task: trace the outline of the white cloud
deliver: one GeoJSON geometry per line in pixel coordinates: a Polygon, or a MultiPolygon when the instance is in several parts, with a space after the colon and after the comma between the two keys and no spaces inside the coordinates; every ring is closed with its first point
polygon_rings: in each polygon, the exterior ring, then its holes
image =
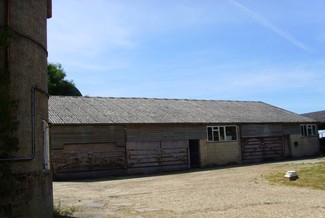
{"type": "Polygon", "coordinates": [[[252,10],[246,7],[238,2],[234,0],[229,0],[230,4],[231,3],[260,24],[264,26],[266,28],[272,31],[278,35],[279,36],[285,39],[292,44],[308,52],[312,53],[313,51],[313,49],[306,45],[295,37],[289,33],[279,28],[272,23],[264,17],[252,10]]]}
{"type": "MultiPolygon", "coordinates": [[[[288,92],[292,96],[296,92],[303,90],[325,94],[321,84],[324,79],[320,76],[325,65],[310,60],[315,57],[323,60],[320,46],[313,45],[319,52],[309,53],[313,50],[306,44],[268,20],[259,14],[235,0],[218,1],[172,0],[157,1],[139,0],[135,1],[105,0],[54,0],[53,5],[53,18],[48,19],[49,61],[60,62],[66,70],[69,78],[73,79],[83,94],[109,96],[120,96],[186,98],[256,100],[262,100],[272,95],[285,96],[288,92]],[[261,43],[256,43],[250,38],[255,33],[266,34],[260,31],[260,25],[289,44],[308,52],[291,53],[291,49],[275,48],[270,51],[257,47],[261,43]],[[253,19],[258,25],[249,26],[251,32],[246,35],[240,35],[242,29],[244,33],[247,23],[243,23],[245,17],[253,19]],[[244,41],[246,46],[239,46],[244,41]],[[237,32],[238,26],[243,28],[237,32]],[[256,33],[254,28],[258,27],[256,33]]],[[[265,49],[279,44],[273,41],[275,37],[269,37],[265,49]]],[[[299,31],[295,32],[308,41],[308,36],[299,31]]],[[[273,13],[281,19],[285,16],[280,13],[273,13]]],[[[273,3],[268,4],[272,9],[273,3]]],[[[283,6],[279,2],[278,8],[283,6]]]]}
{"type": "Polygon", "coordinates": [[[238,75],[233,79],[229,79],[229,85],[232,87],[239,87],[242,91],[248,88],[251,89],[265,91],[279,91],[287,89],[297,88],[301,88],[309,86],[315,80],[315,76],[311,73],[305,72],[283,72],[283,70],[275,69],[264,72],[242,73],[238,75]]]}
{"type": "Polygon", "coordinates": [[[121,7],[113,2],[96,1],[96,5],[93,1],[90,2],[80,1],[63,1],[53,2],[53,16],[49,21],[48,34],[49,48],[50,49],[53,57],[57,53],[66,53],[66,55],[75,55],[96,56],[105,51],[110,51],[116,49],[127,49],[132,48],[138,44],[135,38],[134,28],[123,20],[120,14],[124,13],[121,7]]]}
{"type": "Polygon", "coordinates": [[[161,1],[157,2],[153,1],[128,1],[127,3],[123,1],[105,0],[94,0],[90,1],[78,0],[57,0],[53,2],[53,17],[48,21],[49,25],[48,31],[49,47],[53,56],[58,52],[70,54],[82,54],[90,56],[94,56],[105,51],[113,52],[117,49],[131,49],[135,48],[151,37],[162,39],[164,34],[209,23],[214,25],[228,23],[236,19],[229,10],[224,9],[228,6],[222,2],[208,4],[194,1],[161,1]]]}

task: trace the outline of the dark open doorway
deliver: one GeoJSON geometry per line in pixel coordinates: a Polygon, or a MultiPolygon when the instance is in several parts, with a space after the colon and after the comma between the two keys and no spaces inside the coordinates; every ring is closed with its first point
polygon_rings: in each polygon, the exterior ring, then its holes
{"type": "Polygon", "coordinates": [[[196,168],[200,167],[199,149],[199,140],[189,140],[190,157],[190,164],[191,168],[196,168]]]}

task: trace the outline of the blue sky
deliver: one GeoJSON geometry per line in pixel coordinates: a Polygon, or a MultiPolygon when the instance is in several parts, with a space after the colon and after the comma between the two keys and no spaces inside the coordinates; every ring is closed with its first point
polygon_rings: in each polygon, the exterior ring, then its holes
{"type": "Polygon", "coordinates": [[[53,17],[48,20],[48,40],[49,62],[62,64],[69,80],[73,80],[83,95],[94,96],[199,99],[261,101],[298,113],[325,110],[325,27],[325,2],[321,0],[285,0],[281,1],[258,0],[133,0],[53,0],[53,17]]]}

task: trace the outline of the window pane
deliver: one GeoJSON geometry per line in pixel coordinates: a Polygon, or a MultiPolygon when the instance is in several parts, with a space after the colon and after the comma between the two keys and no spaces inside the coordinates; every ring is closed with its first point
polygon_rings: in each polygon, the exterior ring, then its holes
{"type": "Polygon", "coordinates": [[[304,136],[305,136],[304,130],[304,126],[302,125],[300,126],[301,130],[301,135],[304,136]]]}
{"type": "Polygon", "coordinates": [[[236,141],[237,139],[237,127],[235,126],[208,126],[207,128],[206,126],[207,132],[207,140],[210,141],[236,141]]]}
{"type": "Polygon", "coordinates": [[[213,141],[212,127],[207,127],[207,131],[208,141],[213,141]]]}
{"type": "Polygon", "coordinates": [[[307,136],[312,136],[312,126],[311,125],[307,125],[307,136]]]}
{"type": "Polygon", "coordinates": [[[313,136],[314,136],[318,135],[316,133],[316,125],[312,125],[312,132],[313,136]]]}
{"type": "Polygon", "coordinates": [[[302,125],[300,126],[301,130],[301,135],[304,136],[317,136],[317,129],[316,125],[312,124],[304,124],[306,125],[302,125]]]}
{"type": "Polygon", "coordinates": [[[303,134],[304,132],[303,136],[307,136],[308,135],[307,130],[307,129],[306,125],[303,125],[303,134]]]}
{"type": "Polygon", "coordinates": [[[220,136],[220,141],[224,141],[225,139],[225,128],[223,127],[221,127],[219,128],[220,132],[219,130],[220,136]]]}
{"type": "MultiPolygon", "coordinates": [[[[219,141],[219,134],[218,127],[216,131],[215,129],[213,132],[214,141],[219,141]]],[[[220,127],[220,129],[221,129],[221,128],[220,127]]]]}
{"type": "Polygon", "coordinates": [[[230,127],[226,127],[226,140],[237,140],[237,134],[236,127],[234,126],[228,126],[230,127]]]}

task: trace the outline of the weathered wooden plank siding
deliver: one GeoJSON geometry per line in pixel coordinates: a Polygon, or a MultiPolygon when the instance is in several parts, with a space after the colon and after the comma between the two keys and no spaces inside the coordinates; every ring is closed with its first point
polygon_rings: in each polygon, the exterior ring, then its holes
{"type": "Polygon", "coordinates": [[[300,125],[298,124],[291,125],[289,124],[284,124],[283,127],[283,134],[285,135],[300,134],[300,125]]]}
{"type": "Polygon", "coordinates": [[[80,126],[78,125],[52,125],[50,138],[51,142],[51,150],[52,168],[55,179],[67,179],[82,178],[99,177],[120,174],[125,174],[125,143],[124,126],[118,126],[96,125],[97,126],[87,125],[80,126]]]}
{"type": "Polygon", "coordinates": [[[113,142],[117,144],[117,146],[125,146],[125,134],[123,126],[117,126],[101,125],[103,126],[95,125],[97,126],[85,125],[80,126],[78,125],[51,125],[51,132],[50,136],[51,144],[52,149],[63,149],[65,143],[66,144],[91,143],[100,143],[113,142]]]}
{"type": "MultiPolygon", "coordinates": [[[[285,146],[286,144],[283,137],[283,130],[284,128],[282,124],[245,124],[241,126],[241,144],[242,158],[242,162],[246,163],[251,162],[260,162],[264,161],[271,160],[283,159],[285,155],[285,146]]],[[[291,128],[287,128],[288,132],[291,128]]]]}
{"type": "Polygon", "coordinates": [[[183,170],[189,168],[188,140],[179,140],[175,141],[173,140],[171,141],[151,141],[127,142],[126,149],[127,147],[127,156],[128,170],[129,174],[146,173],[166,171],[175,170],[183,170]]]}
{"type": "Polygon", "coordinates": [[[205,125],[186,125],[182,126],[178,125],[169,125],[163,124],[165,125],[131,125],[127,127],[127,141],[152,141],[175,140],[181,140],[198,139],[202,139],[206,138],[206,133],[205,129],[206,129],[205,125]]]}
{"type": "Polygon", "coordinates": [[[101,176],[105,175],[108,176],[113,175],[117,172],[121,173],[125,171],[125,151],[123,147],[119,147],[114,143],[93,143],[89,144],[65,144],[63,149],[52,150],[52,168],[54,176],[57,179],[71,178],[90,177],[89,175],[92,174],[96,175],[96,173],[101,176]]]}
{"type": "Polygon", "coordinates": [[[260,137],[277,136],[281,136],[283,135],[282,126],[281,124],[243,124],[245,125],[241,125],[241,136],[244,137],[260,137]]]}
{"type": "Polygon", "coordinates": [[[146,124],[140,125],[132,124],[127,126],[119,125],[52,125],[51,132],[52,160],[54,175],[57,179],[64,178],[98,177],[103,176],[133,174],[185,170],[190,168],[190,157],[189,140],[198,140],[198,151],[196,151],[199,167],[205,167],[251,161],[261,161],[272,158],[283,158],[289,156],[299,157],[305,154],[315,154],[319,148],[317,137],[300,137],[300,124],[244,124],[238,126],[238,141],[207,142],[206,124],[146,124]]]}
{"type": "Polygon", "coordinates": [[[284,142],[282,136],[274,136],[272,137],[260,137],[242,138],[242,158],[243,162],[247,163],[250,162],[260,162],[269,160],[273,160],[284,159],[284,142]]]}

